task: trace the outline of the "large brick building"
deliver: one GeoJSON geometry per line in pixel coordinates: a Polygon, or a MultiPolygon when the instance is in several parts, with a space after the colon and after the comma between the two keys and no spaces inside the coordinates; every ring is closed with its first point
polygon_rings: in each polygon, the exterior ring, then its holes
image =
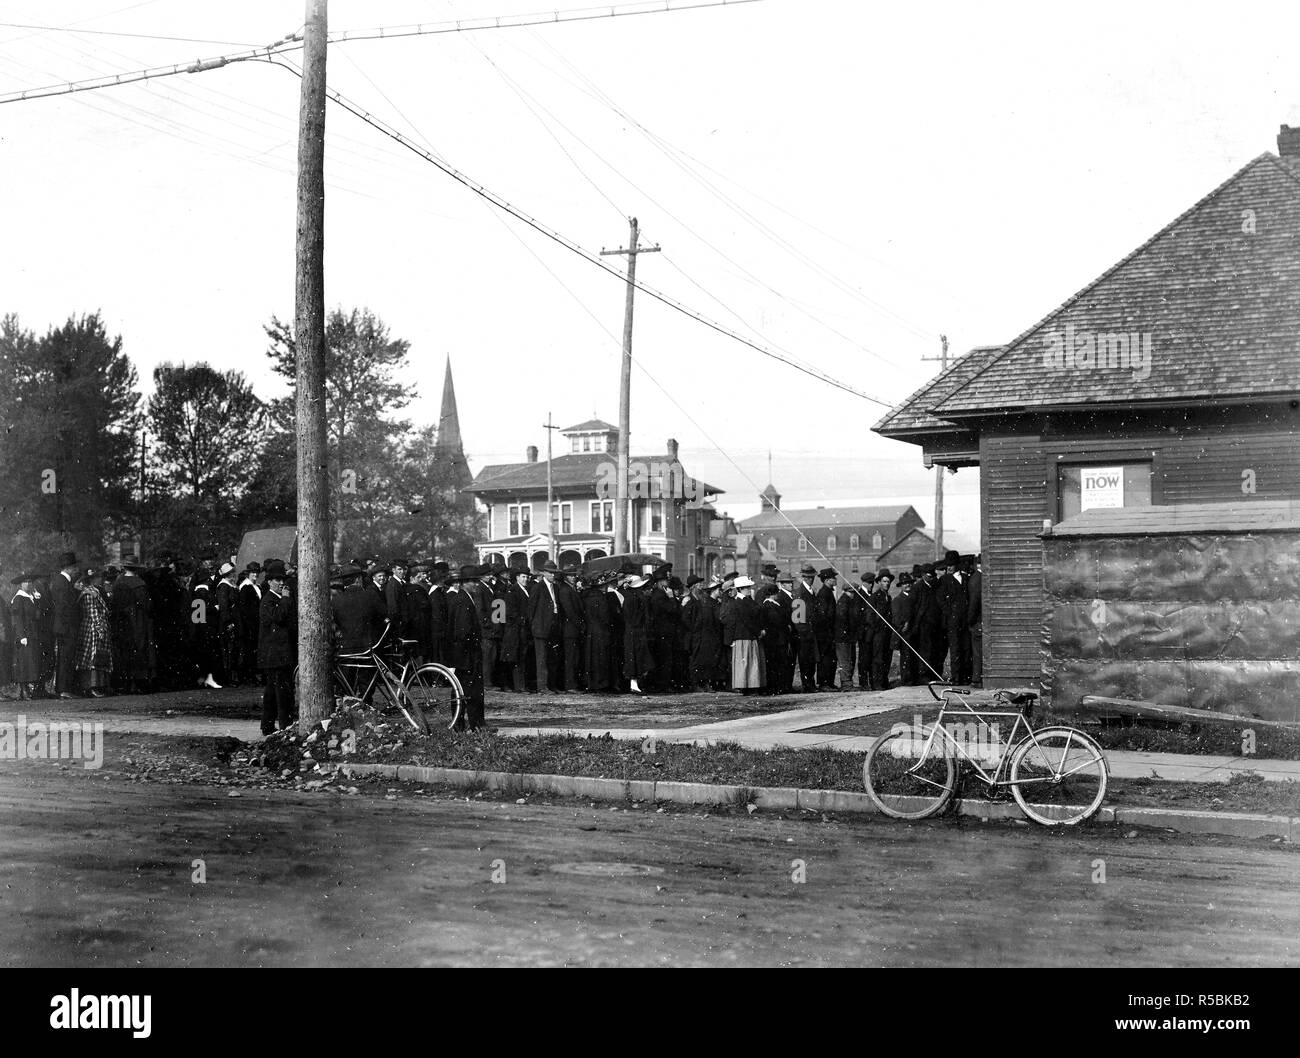
{"type": "Polygon", "coordinates": [[[823,566],[822,556],[846,575],[875,571],[880,558],[913,530],[926,524],[912,507],[904,505],[860,507],[818,507],[814,509],[781,509],[781,493],[770,484],[760,493],[761,513],[739,523],[741,532],[752,535],[759,549],[761,563],[776,565],[780,570],[795,573],[804,563],[823,566]]]}
{"type": "MultiPolygon", "coordinates": [[[[678,455],[677,441],[669,439],[662,454],[630,457],[629,479],[633,515],[630,527],[631,550],[661,557],[674,564],[674,573],[708,575],[736,567],[735,525],[714,509],[712,499],[723,491],[687,475],[678,455]]],[[[552,457],[550,471],[554,506],[556,559],[562,567],[613,553],[615,488],[618,428],[602,420],[590,420],[562,430],[561,454],[552,457]]],[[[540,567],[550,553],[547,518],[547,462],[538,458],[538,448],[529,445],[524,462],[485,466],[466,490],[488,506],[487,538],[475,544],[480,563],[499,558],[508,564],[540,567]]]]}

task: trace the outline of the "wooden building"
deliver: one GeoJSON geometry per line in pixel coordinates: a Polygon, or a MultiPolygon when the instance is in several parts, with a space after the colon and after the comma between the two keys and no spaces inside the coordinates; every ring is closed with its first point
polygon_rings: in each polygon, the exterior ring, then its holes
{"type": "Polygon", "coordinates": [[[1077,294],[1005,345],[975,349],[881,420],[877,433],[921,446],[925,465],[980,468],[984,583],[985,682],[991,686],[1036,682],[1041,673],[1044,527],[1092,508],[1300,499],[1300,130],[1283,126],[1278,155],[1260,155],[1077,294]]]}

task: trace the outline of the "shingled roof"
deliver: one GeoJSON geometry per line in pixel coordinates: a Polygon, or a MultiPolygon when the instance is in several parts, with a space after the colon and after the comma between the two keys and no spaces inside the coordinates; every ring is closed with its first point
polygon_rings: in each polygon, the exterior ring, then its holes
{"type": "Polygon", "coordinates": [[[750,532],[769,529],[788,529],[792,524],[799,529],[846,526],[871,526],[892,527],[909,512],[916,513],[910,505],[858,507],[821,507],[813,509],[788,509],[780,511],[766,511],[737,523],[744,530],[750,532]]]}
{"type": "Polygon", "coordinates": [[[992,414],[1083,405],[1131,406],[1152,403],[1291,397],[1300,393],[1300,158],[1260,155],[1054,311],[999,350],[976,350],[881,420],[874,429],[886,435],[950,430],[952,422],[992,414]]]}
{"type": "MultiPolygon", "coordinates": [[[[489,465],[481,469],[471,485],[463,491],[476,494],[498,492],[516,494],[547,489],[547,462],[542,461],[489,465]]],[[[552,458],[551,463],[552,486],[555,490],[593,487],[602,476],[601,467],[610,463],[615,457],[610,453],[569,453],[552,458]]],[[[653,464],[680,466],[680,462],[667,454],[631,457],[632,473],[637,474],[636,465],[641,464],[647,473],[652,472],[653,464]]],[[[698,482],[705,494],[718,495],[724,491],[705,482],[698,482]]],[[[687,483],[699,481],[688,476],[687,483]]],[[[694,486],[688,485],[688,491],[694,491],[694,486]]]]}

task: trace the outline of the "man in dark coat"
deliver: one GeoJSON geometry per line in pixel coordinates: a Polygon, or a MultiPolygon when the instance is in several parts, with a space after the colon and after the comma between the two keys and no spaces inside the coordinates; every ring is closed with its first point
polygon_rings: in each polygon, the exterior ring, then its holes
{"type": "Polygon", "coordinates": [[[874,690],[883,691],[889,689],[889,676],[892,663],[893,641],[892,600],[890,594],[893,578],[889,570],[883,567],[877,571],[873,589],[868,598],[868,604],[877,616],[871,630],[871,682],[874,690]]]}
{"type": "Polygon", "coordinates": [[[408,618],[407,638],[417,641],[413,652],[420,663],[433,660],[427,653],[427,646],[429,637],[430,605],[428,593],[430,587],[429,574],[430,568],[427,563],[416,562],[409,567],[406,604],[408,618]]]}
{"type": "Polygon", "coordinates": [[[569,578],[577,574],[577,567],[567,566],[557,576],[556,587],[562,625],[562,638],[564,687],[570,694],[582,690],[584,668],[582,659],[584,639],[586,635],[586,617],[580,594],[569,578]]]}
{"type": "Polygon", "coordinates": [[[982,572],[981,555],[977,554],[974,558],[968,589],[968,625],[970,641],[970,672],[972,686],[982,687],[983,650],[982,645],[982,572]]]}
{"type": "Polygon", "coordinates": [[[793,600],[793,577],[787,573],[779,573],[777,579],[778,592],[773,596],[781,607],[784,615],[784,622],[788,644],[786,663],[783,668],[785,683],[781,693],[792,693],[794,677],[798,664],[798,655],[799,651],[796,632],[792,623],[793,600]]]}
{"type": "Polygon", "coordinates": [[[970,678],[968,613],[969,609],[968,578],[962,571],[960,555],[955,551],[948,551],[945,556],[945,573],[938,581],[935,594],[942,618],[943,630],[946,637],[949,660],[949,682],[959,685],[969,684],[970,678]]]}
{"type": "Polygon", "coordinates": [[[381,640],[387,618],[385,607],[373,591],[366,590],[361,581],[363,571],[357,566],[350,564],[342,568],[341,575],[345,585],[344,590],[333,597],[331,603],[333,621],[339,635],[339,654],[366,654],[381,640]]]}
{"type": "Polygon", "coordinates": [[[537,693],[557,693],[561,670],[563,635],[563,619],[560,611],[559,596],[555,581],[558,568],[554,562],[549,560],[541,567],[539,580],[533,585],[530,601],[529,622],[535,655],[537,693]]]}
{"type": "Polygon", "coordinates": [[[812,565],[805,564],[800,571],[800,579],[794,586],[792,597],[792,623],[798,651],[798,662],[803,693],[818,691],[817,672],[819,653],[814,624],[814,618],[817,605],[817,590],[814,583],[816,572],[812,565]]]}
{"type": "Polygon", "coordinates": [[[891,615],[895,631],[894,644],[899,652],[900,683],[904,686],[915,686],[920,682],[918,674],[919,668],[914,631],[915,611],[914,579],[912,573],[902,572],[898,580],[899,590],[892,600],[891,615]]]}
{"type": "Polygon", "coordinates": [[[213,592],[218,621],[218,640],[221,678],[228,686],[239,683],[238,658],[242,619],[235,567],[227,561],[219,569],[220,578],[213,592]]]}
{"type": "Polygon", "coordinates": [[[516,567],[509,572],[509,582],[504,589],[505,609],[505,625],[501,646],[501,662],[511,670],[514,692],[522,694],[527,691],[528,657],[532,639],[529,621],[530,603],[529,584],[530,574],[526,568],[516,567]]]}
{"type": "Polygon", "coordinates": [[[427,596],[429,607],[427,639],[424,646],[426,657],[435,663],[447,664],[447,616],[448,612],[447,593],[450,583],[450,568],[446,562],[438,561],[433,564],[427,596]]]}
{"type": "Polygon", "coordinates": [[[447,651],[449,664],[454,670],[465,694],[464,709],[456,724],[458,730],[475,730],[485,726],[483,655],[481,645],[482,623],[480,611],[473,597],[466,589],[478,581],[481,567],[467,564],[452,581],[447,591],[447,651]]]}
{"type": "Polygon", "coordinates": [[[409,563],[405,558],[399,558],[391,562],[391,575],[386,579],[383,588],[386,609],[392,624],[391,636],[394,643],[403,638],[410,639],[415,638],[408,629],[409,618],[408,609],[408,587],[406,576],[409,563]]]}
{"type": "Polygon", "coordinates": [[[843,693],[852,690],[861,626],[863,607],[862,597],[852,585],[846,585],[835,604],[835,646],[839,680],[839,688],[843,693]]]}
{"type": "Polygon", "coordinates": [[[257,646],[260,623],[260,606],[262,591],[260,583],[261,565],[255,561],[247,565],[239,585],[240,636],[239,667],[241,682],[256,683],[258,679],[257,646]]]}
{"type": "Polygon", "coordinates": [[[636,576],[629,579],[623,601],[622,614],[624,626],[623,663],[623,675],[629,680],[632,693],[644,695],[643,683],[648,685],[654,666],[651,647],[652,613],[650,607],[650,597],[653,590],[644,577],[636,576]]]}
{"type": "Polygon", "coordinates": [[[13,591],[9,603],[13,641],[13,680],[18,684],[20,700],[32,697],[41,674],[40,646],[36,602],[32,591],[34,576],[29,574],[20,574],[12,579],[13,591]]]}
{"type": "Polygon", "coordinates": [[[265,566],[267,584],[260,603],[258,663],[264,674],[266,683],[263,694],[261,721],[261,731],[264,736],[272,734],[276,729],[285,730],[294,722],[294,695],[293,674],[296,658],[297,632],[296,610],[287,585],[287,571],[283,561],[272,559],[265,566]]]}
{"type": "Polygon", "coordinates": [[[943,630],[943,619],[937,596],[934,564],[927,564],[922,567],[922,576],[917,585],[916,600],[918,648],[926,663],[921,670],[922,681],[926,683],[943,679],[943,666],[947,645],[943,630]]]}
{"type": "Polygon", "coordinates": [[[669,574],[666,567],[660,567],[652,577],[653,590],[648,599],[651,616],[651,652],[654,668],[653,686],[656,691],[665,693],[673,689],[673,657],[681,619],[680,606],[672,586],[673,579],[669,574]]]}
{"type": "Polygon", "coordinates": [[[836,632],[835,628],[836,606],[835,590],[837,575],[833,568],[827,567],[820,572],[819,577],[824,584],[817,594],[813,615],[813,628],[817,643],[818,657],[817,682],[819,687],[829,690],[834,688],[835,680],[836,654],[835,648],[836,632]]]}
{"type": "Polygon", "coordinates": [[[764,633],[762,641],[766,660],[767,692],[772,695],[789,693],[791,682],[791,629],[790,616],[781,602],[783,594],[779,589],[766,594],[759,606],[764,633]]]}
{"type": "Polygon", "coordinates": [[[503,590],[499,582],[497,568],[489,564],[480,565],[477,584],[464,586],[473,594],[480,616],[480,645],[484,683],[493,685],[496,689],[504,689],[500,680],[499,660],[505,632],[506,608],[503,590]]]}
{"type": "Polygon", "coordinates": [[[626,679],[624,675],[624,650],[625,638],[624,605],[625,595],[621,578],[615,577],[607,587],[608,602],[611,626],[610,673],[610,687],[614,693],[623,693],[627,688],[626,679]]]}
{"type": "Polygon", "coordinates": [[[115,582],[110,601],[110,625],[114,648],[114,671],[124,691],[134,694],[144,693],[155,676],[156,649],[151,592],[140,576],[142,569],[133,559],[124,562],[122,573],[115,582]]]}
{"type": "Polygon", "coordinates": [[[195,574],[190,586],[188,623],[190,656],[199,677],[200,685],[219,690],[221,686],[215,679],[219,653],[220,618],[206,566],[201,568],[195,574]]]}
{"type": "Polygon", "coordinates": [[[614,651],[612,596],[606,589],[607,580],[598,576],[584,587],[580,596],[585,626],[583,666],[587,691],[593,693],[608,693],[611,689],[611,656],[614,651]]]}
{"type": "Polygon", "coordinates": [[[777,580],[779,570],[775,564],[763,564],[760,570],[760,582],[755,589],[753,598],[758,603],[762,603],[768,596],[773,595],[778,591],[777,580]]]}
{"type": "Polygon", "coordinates": [[[58,570],[50,579],[50,597],[52,608],[55,657],[55,693],[59,698],[70,699],[76,697],[73,691],[75,679],[74,644],[80,621],[78,594],[73,585],[80,573],[75,554],[69,551],[59,555],[58,570]]]}

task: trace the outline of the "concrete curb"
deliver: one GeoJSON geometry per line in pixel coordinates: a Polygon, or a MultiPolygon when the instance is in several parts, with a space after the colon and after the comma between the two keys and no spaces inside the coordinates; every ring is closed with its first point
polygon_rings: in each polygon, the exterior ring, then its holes
{"type": "MultiPolygon", "coordinates": [[[[608,801],[662,802],[696,805],[742,804],[742,794],[758,808],[876,815],[878,810],[868,794],[845,791],[763,787],[482,771],[406,765],[343,763],[337,769],[347,777],[374,776],[408,782],[448,785],[462,789],[483,789],[518,795],[534,794],[608,801]]],[[[1286,843],[1300,839],[1300,818],[1257,814],[1103,806],[1093,819],[1100,823],[1168,829],[1186,833],[1214,834],[1245,838],[1281,837],[1286,843]]],[[[1016,804],[963,799],[958,804],[959,815],[988,820],[1018,819],[1031,824],[1016,804]]]]}

